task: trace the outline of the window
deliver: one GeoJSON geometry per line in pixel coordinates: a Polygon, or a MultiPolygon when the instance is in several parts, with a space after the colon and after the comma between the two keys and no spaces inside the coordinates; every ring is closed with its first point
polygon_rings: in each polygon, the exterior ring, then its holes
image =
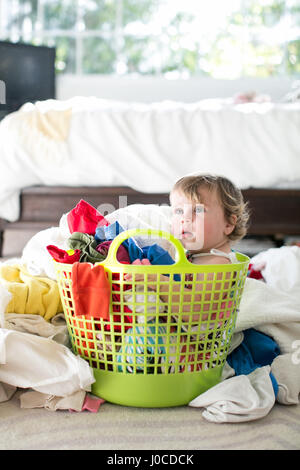
{"type": "Polygon", "coordinates": [[[241,77],[300,76],[300,0],[112,0],[0,0],[0,31],[1,39],[56,46],[57,50],[56,68],[59,73],[81,74],[154,75],[177,78],[186,78],[197,76],[232,79],[241,77]]]}

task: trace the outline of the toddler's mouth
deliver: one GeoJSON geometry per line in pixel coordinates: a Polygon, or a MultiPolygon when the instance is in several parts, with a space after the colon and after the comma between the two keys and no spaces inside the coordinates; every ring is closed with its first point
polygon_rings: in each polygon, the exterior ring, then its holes
{"type": "Polygon", "coordinates": [[[182,234],[182,238],[189,239],[189,238],[193,238],[193,233],[188,231],[184,231],[183,229],[182,234]]]}

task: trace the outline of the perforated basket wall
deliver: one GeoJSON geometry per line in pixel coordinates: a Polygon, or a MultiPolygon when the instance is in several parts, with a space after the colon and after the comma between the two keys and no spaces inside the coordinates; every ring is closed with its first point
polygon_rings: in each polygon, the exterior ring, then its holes
{"type": "MultiPolygon", "coordinates": [[[[183,405],[218,382],[227,356],[248,269],[249,258],[237,252],[238,264],[196,265],[188,262],[181,244],[171,235],[163,231],[131,230],[117,236],[111,244],[107,258],[102,264],[110,282],[111,296],[109,320],[80,317],[76,315],[72,292],[72,265],[55,263],[58,283],[73,350],[77,354],[87,360],[94,371],[96,381],[92,392],[111,402],[131,406],[156,407],[183,405]],[[177,262],[172,265],[127,265],[119,263],[116,258],[117,249],[124,240],[137,235],[161,236],[172,242],[177,251],[177,262]],[[130,281],[123,280],[126,274],[132,275],[130,281]],[[143,280],[137,280],[137,276],[142,274],[143,280]]],[[[93,312],[88,312],[90,318],[93,312]]]]}

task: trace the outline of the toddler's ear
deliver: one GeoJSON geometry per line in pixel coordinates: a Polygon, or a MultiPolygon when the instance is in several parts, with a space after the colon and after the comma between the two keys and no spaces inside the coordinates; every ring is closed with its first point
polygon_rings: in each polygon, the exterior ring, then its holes
{"type": "Polygon", "coordinates": [[[234,229],[237,222],[237,217],[236,215],[232,215],[230,218],[230,221],[227,221],[225,225],[225,233],[227,236],[231,234],[234,229]]]}

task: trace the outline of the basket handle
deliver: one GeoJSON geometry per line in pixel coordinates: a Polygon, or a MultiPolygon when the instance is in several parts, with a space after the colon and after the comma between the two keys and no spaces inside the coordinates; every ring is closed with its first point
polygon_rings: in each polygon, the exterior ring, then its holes
{"type": "Polygon", "coordinates": [[[114,265],[120,265],[117,259],[117,253],[118,249],[122,242],[129,238],[136,236],[145,235],[153,235],[164,238],[170,241],[174,245],[177,250],[179,256],[177,262],[174,262],[173,266],[184,263],[185,264],[190,265],[186,258],[185,252],[183,247],[179,240],[174,237],[171,233],[162,230],[150,229],[131,229],[122,232],[114,238],[111,244],[109,249],[108,254],[105,260],[105,264],[114,265]]]}

